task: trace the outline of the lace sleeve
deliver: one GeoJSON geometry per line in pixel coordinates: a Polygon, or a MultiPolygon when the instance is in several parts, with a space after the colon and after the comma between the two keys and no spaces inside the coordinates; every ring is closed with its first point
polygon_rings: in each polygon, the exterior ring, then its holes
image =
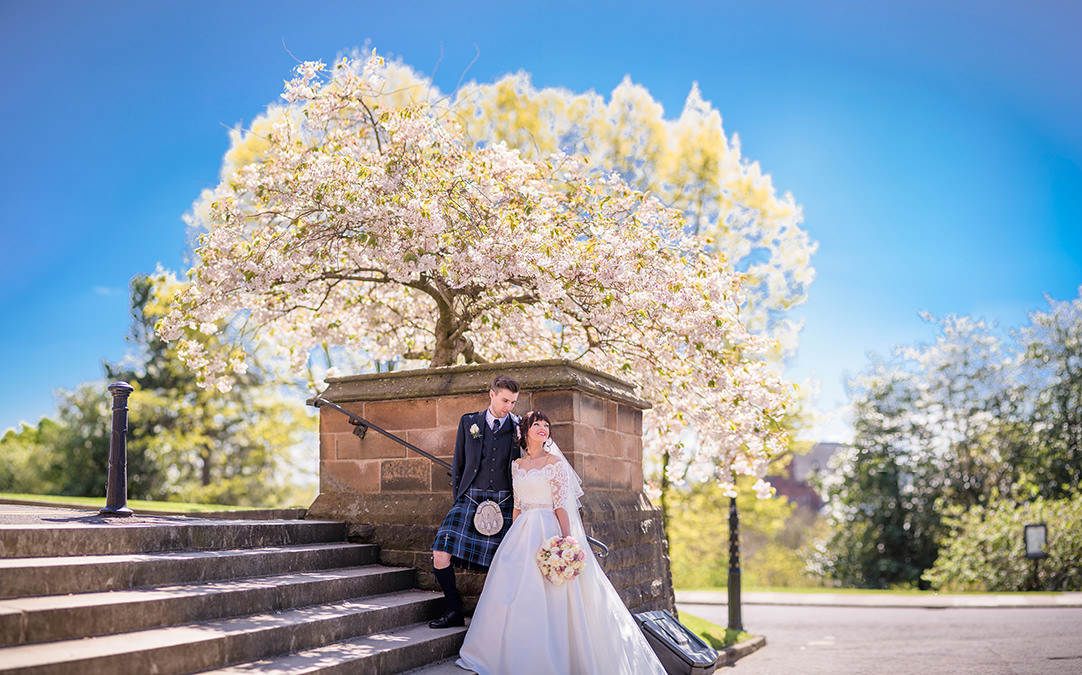
{"type": "Polygon", "coordinates": [[[514,483],[514,476],[518,467],[517,462],[512,462],[512,488],[513,508],[518,511],[522,511],[522,502],[520,494],[520,490],[515,488],[514,483]]]}
{"type": "Polygon", "coordinates": [[[571,492],[570,483],[567,470],[565,470],[566,462],[559,462],[553,465],[554,470],[551,477],[550,482],[552,493],[553,509],[560,509],[569,510],[569,505],[572,501],[574,497],[571,492]]]}

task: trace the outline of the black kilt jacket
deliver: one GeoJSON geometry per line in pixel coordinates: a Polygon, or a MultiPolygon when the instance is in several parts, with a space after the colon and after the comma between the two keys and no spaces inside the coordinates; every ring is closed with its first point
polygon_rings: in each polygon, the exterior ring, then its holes
{"type": "MultiPolygon", "coordinates": [[[[452,465],[452,494],[456,500],[461,498],[477,476],[485,451],[483,442],[486,423],[486,410],[475,413],[470,413],[462,416],[458,427],[452,465]],[[480,433],[475,436],[470,430],[475,424],[480,433]]],[[[512,461],[521,455],[517,443],[520,418],[512,413],[509,420],[504,421],[494,441],[496,447],[510,449],[510,460],[504,469],[507,473],[509,487],[511,483],[510,473],[512,461]]]]}

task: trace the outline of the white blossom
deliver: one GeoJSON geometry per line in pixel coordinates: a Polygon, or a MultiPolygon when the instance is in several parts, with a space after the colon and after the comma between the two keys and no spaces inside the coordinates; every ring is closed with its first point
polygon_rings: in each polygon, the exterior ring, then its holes
{"type": "Polygon", "coordinates": [[[647,447],[667,447],[686,469],[731,485],[733,472],[763,476],[768,458],[786,447],[780,420],[790,411],[790,389],[762,359],[776,345],[750,332],[740,320],[743,276],[731,270],[723,257],[706,253],[708,241],[685,232],[682,215],[613,175],[599,177],[584,170],[585,159],[557,152],[534,160],[500,142],[480,148],[468,142],[447,109],[432,101],[402,102],[380,92],[390,68],[374,55],[361,64],[347,60],[327,76],[322,63],[302,64],[284,89],[291,108],[275,112],[272,127],[247,164],[232,166],[215,189],[202,194],[187,219],[201,235],[191,279],[158,329],[209,388],[227,389],[234,374],[243,373],[243,345],[270,341],[279,345],[290,370],[302,372],[313,348],[336,344],[380,362],[425,357],[433,367],[471,361],[565,358],[628,379],[654,407],[643,420],[647,447]],[[207,353],[187,332],[220,325],[235,344],[231,353],[207,353]],[[680,436],[686,431],[695,438],[686,447],[680,436]]]}

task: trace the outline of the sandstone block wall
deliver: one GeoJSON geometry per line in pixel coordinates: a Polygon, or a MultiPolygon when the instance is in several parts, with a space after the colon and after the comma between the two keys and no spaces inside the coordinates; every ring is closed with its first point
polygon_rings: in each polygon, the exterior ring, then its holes
{"type": "MultiPolygon", "coordinates": [[[[490,383],[497,374],[509,373],[523,385],[514,413],[542,410],[553,420],[553,437],[584,481],[583,520],[590,535],[606,543],[612,552],[601,564],[631,610],[675,609],[660,512],[642,493],[642,412],[649,404],[636,398],[628,385],[610,376],[561,360],[406,371],[333,379],[322,396],[387,431],[450,463],[460,416],[486,408],[490,383]]],[[[440,522],[452,503],[449,470],[371,430],[360,440],[346,416],[326,406],[320,411],[320,494],[309,512],[310,517],[341,519],[349,522],[352,539],[380,544],[383,564],[417,567],[421,588],[434,588],[430,548],[440,522]]],[[[484,575],[459,573],[460,585],[465,595],[479,595],[484,575]]]]}

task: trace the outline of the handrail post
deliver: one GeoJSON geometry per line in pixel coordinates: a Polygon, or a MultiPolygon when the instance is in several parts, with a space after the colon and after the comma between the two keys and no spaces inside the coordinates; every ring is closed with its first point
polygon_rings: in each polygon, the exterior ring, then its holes
{"type": "Polygon", "coordinates": [[[113,396],[112,419],[112,428],[110,440],[106,504],[99,512],[103,516],[130,516],[134,513],[126,506],[127,496],[126,439],[128,410],[127,401],[134,388],[126,382],[115,382],[107,388],[113,396]]]}

